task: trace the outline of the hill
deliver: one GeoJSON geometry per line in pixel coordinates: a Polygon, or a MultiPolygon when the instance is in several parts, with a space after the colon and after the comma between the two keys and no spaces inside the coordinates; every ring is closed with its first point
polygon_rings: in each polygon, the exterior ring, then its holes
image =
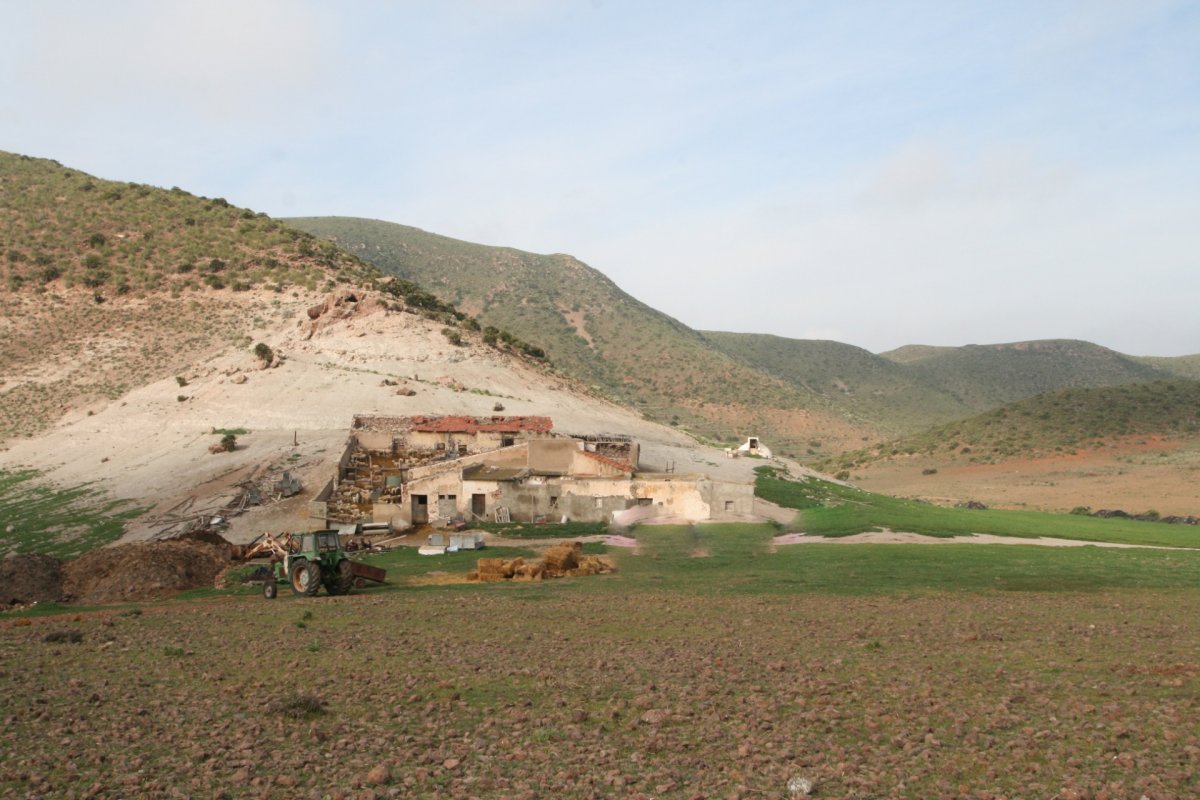
{"type": "Polygon", "coordinates": [[[1185,515],[1200,513],[1200,382],[1175,380],[1122,386],[1062,390],[1027,399],[962,420],[821,462],[818,467],[852,479],[858,486],[891,495],[918,498],[939,504],[974,500],[1004,508],[1031,508],[1064,511],[1080,507],[1185,515]]]}
{"type": "Polygon", "coordinates": [[[1190,437],[1200,432],[1200,381],[1177,380],[1094,388],[1061,390],[1028,398],[969,418],[838,457],[823,466],[845,469],[860,466],[874,460],[919,454],[948,453],[972,462],[993,462],[1011,458],[1025,458],[1105,446],[1129,436],[1190,437]]]}
{"type": "Polygon", "coordinates": [[[1156,369],[1161,370],[1182,378],[1200,380],[1200,354],[1172,357],[1131,357],[1136,361],[1156,369]]]}
{"type": "Polygon", "coordinates": [[[872,435],[874,426],[846,419],[844,413],[829,411],[813,391],[769,375],[716,348],[706,337],[628,295],[599,272],[568,255],[539,255],[512,249],[472,244],[393,223],[340,217],[290,219],[297,227],[334,242],[385,271],[417,282],[475,315],[486,324],[506,327],[521,336],[537,339],[557,367],[599,389],[617,401],[635,406],[652,419],[684,426],[705,437],[726,442],[738,441],[748,434],[759,434],[783,452],[799,454],[816,435],[836,451],[872,435]]]}
{"type": "Polygon", "coordinates": [[[844,410],[894,433],[911,432],[932,424],[969,415],[974,410],[949,392],[929,383],[920,375],[903,365],[855,346],[832,341],[792,339],[770,335],[704,331],[704,337],[727,354],[814,393],[830,407],[844,410]]]}
{"type": "Polygon", "coordinates": [[[306,500],[332,474],[354,414],[492,414],[500,404],[508,414],[548,414],[559,430],[581,433],[625,432],[641,441],[644,467],[749,476],[748,462],[727,460],[679,433],[595,396],[580,384],[553,371],[533,345],[504,330],[490,330],[412,282],[386,275],[335,246],[259,214],[175,190],[105,181],[45,160],[0,153],[0,234],[7,246],[0,267],[0,360],[0,551],[31,546],[75,554],[121,533],[146,538],[176,520],[216,514],[251,484],[291,471],[307,488],[292,500],[253,509],[233,520],[232,537],[242,540],[262,531],[296,530],[306,525],[306,500]],[[236,436],[236,450],[214,454],[208,449],[229,432],[236,436]]]}
{"type": "Polygon", "coordinates": [[[250,346],[256,332],[292,315],[297,297],[311,301],[338,287],[378,290],[385,305],[411,310],[452,329],[446,336],[485,338],[496,348],[540,358],[540,349],[501,329],[486,336],[470,316],[408,281],[395,279],[332,244],[262,214],[181,190],[103,180],[48,160],[0,152],[0,237],[6,248],[0,267],[0,362],[6,366],[0,381],[0,441],[15,435],[31,436],[75,408],[112,399],[148,382],[184,375],[192,366],[229,346],[250,346]]]}
{"type": "Polygon", "coordinates": [[[915,379],[928,386],[934,386],[960,401],[969,408],[980,411],[1039,394],[1060,389],[1105,386],[1169,379],[1176,375],[1095,344],[1073,340],[1040,340],[1005,344],[973,345],[953,348],[905,347],[884,356],[905,366],[915,379]]]}

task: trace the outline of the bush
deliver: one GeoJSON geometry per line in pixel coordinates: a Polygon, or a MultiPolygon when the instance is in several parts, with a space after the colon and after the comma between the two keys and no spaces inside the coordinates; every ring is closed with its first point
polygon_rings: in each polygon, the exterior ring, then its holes
{"type": "Polygon", "coordinates": [[[96,248],[103,247],[106,243],[106,237],[102,234],[97,232],[92,234],[89,240],[89,243],[92,248],[96,248]]]}
{"type": "Polygon", "coordinates": [[[935,468],[926,468],[922,470],[922,475],[932,475],[937,474],[938,470],[935,468]]]}
{"type": "Polygon", "coordinates": [[[441,332],[452,345],[457,346],[462,346],[464,342],[460,333],[457,331],[450,328],[443,328],[441,332]]]}
{"type": "Polygon", "coordinates": [[[271,347],[265,343],[259,342],[254,346],[253,351],[254,355],[260,359],[265,364],[270,364],[274,358],[274,353],[271,347]]]}
{"type": "Polygon", "coordinates": [[[220,442],[221,448],[227,452],[232,452],[236,450],[237,444],[237,435],[230,433],[226,433],[222,438],[220,442]]]}
{"type": "Polygon", "coordinates": [[[1085,516],[1091,516],[1091,511],[1090,507],[1084,506],[1076,506],[1068,512],[1072,515],[1085,516]]]}
{"type": "Polygon", "coordinates": [[[180,387],[184,387],[188,385],[187,379],[183,376],[176,376],[175,380],[180,387]]]}

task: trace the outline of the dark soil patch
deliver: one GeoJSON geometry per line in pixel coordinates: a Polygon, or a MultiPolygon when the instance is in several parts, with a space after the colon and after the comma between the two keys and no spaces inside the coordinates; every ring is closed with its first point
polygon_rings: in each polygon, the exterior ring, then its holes
{"type": "Polygon", "coordinates": [[[0,605],[22,605],[40,602],[50,602],[57,601],[62,593],[63,575],[61,562],[52,556],[41,554],[23,554],[7,557],[0,561],[0,605]]]}

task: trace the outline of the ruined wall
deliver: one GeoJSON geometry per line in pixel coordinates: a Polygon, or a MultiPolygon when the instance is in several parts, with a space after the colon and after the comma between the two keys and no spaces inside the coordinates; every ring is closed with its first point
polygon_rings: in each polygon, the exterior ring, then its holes
{"type": "Polygon", "coordinates": [[[409,484],[449,470],[459,473],[465,468],[481,464],[502,467],[526,467],[528,462],[527,444],[520,444],[510,448],[465,456],[459,459],[447,460],[412,468],[408,474],[409,484]]]}
{"type": "Polygon", "coordinates": [[[512,520],[531,521],[539,517],[558,520],[565,516],[572,520],[604,522],[609,520],[613,511],[622,510],[634,502],[630,494],[628,480],[577,480],[533,477],[521,482],[503,482],[499,484],[501,496],[498,504],[509,507],[512,520]]]}
{"type": "Polygon", "coordinates": [[[358,449],[376,452],[392,452],[393,442],[396,437],[394,433],[379,431],[356,431],[352,437],[357,443],[358,449]]]}
{"type": "Polygon", "coordinates": [[[461,500],[462,491],[461,468],[428,476],[420,480],[410,482],[405,488],[402,501],[398,505],[398,517],[406,523],[412,523],[412,496],[417,495],[424,495],[427,499],[428,522],[435,525],[451,518],[460,512],[459,504],[461,500]],[[449,496],[454,496],[453,504],[448,503],[449,496]],[[447,502],[442,502],[442,498],[447,498],[447,502]]]}
{"type": "Polygon", "coordinates": [[[528,443],[528,465],[533,471],[563,474],[570,473],[573,460],[580,446],[574,439],[549,439],[545,440],[532,441],[528,443]]]}
{"type": "Polygon", "coordinates": [[[710,507],[712,518],[720,518],[730,516],[753,515],[754,485],[749,483],[738,483],[707,480],[700,482],[699,487],[702,494],[710,507]]]}

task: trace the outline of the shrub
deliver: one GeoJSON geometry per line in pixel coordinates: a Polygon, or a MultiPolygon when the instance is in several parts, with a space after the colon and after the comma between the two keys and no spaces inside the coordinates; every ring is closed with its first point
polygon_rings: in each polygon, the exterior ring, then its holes
{"type": "Polygon", "coordinates": [[[223,451],[230,452],[235,451],[237,446],[237,435],[230,433],[226,433],[221,439],[220,444],[223,451]]]}
{"type": "Polygon", "coordinates": [[[97,232],[92,234],[89,240],[89,243],[92,248],[96,248],[103,247],[106,243],[106,237],[102,234],[97,232]]]}
{"type": "Polygon", "coordinates": [[[463,345],[463,340],[461,334],[457,331],[450,328],[443,328],[441,332],[452,345],[459,346],[463,345]]]}
{"type": "Polygon", "coordinates": [[[103,263],[103,259],[97,254],[93,253],[86,256],[84,260],[84,266],[89,269],[98,269],[103,263]]]}
{"type": "Polygon", "coordinates": [[[184,387],[188,385],[187,379],[183,376],[176,376],[175,380],[180,387],[184,387]]]}
{"type": "Polygon", "coordinates": [[[271,363],[274,358],[274,353],[271,347],[263,342],[259,342],[253,347],[253,354],[266,364],[271,363]]]}
{"type": "Polygon", "coordinates": [[[1091,516],[1091,511],[1090,507],[1086,506],[1076,506],[1068,512],[1072,515],[1087,516],[1091,516]]]}
{"type": "Polygon", "coordinates": [[[935,468],[926,468],[922,470],[922,475],[932,475],[937,474],[938,470],[935,468]]]}

